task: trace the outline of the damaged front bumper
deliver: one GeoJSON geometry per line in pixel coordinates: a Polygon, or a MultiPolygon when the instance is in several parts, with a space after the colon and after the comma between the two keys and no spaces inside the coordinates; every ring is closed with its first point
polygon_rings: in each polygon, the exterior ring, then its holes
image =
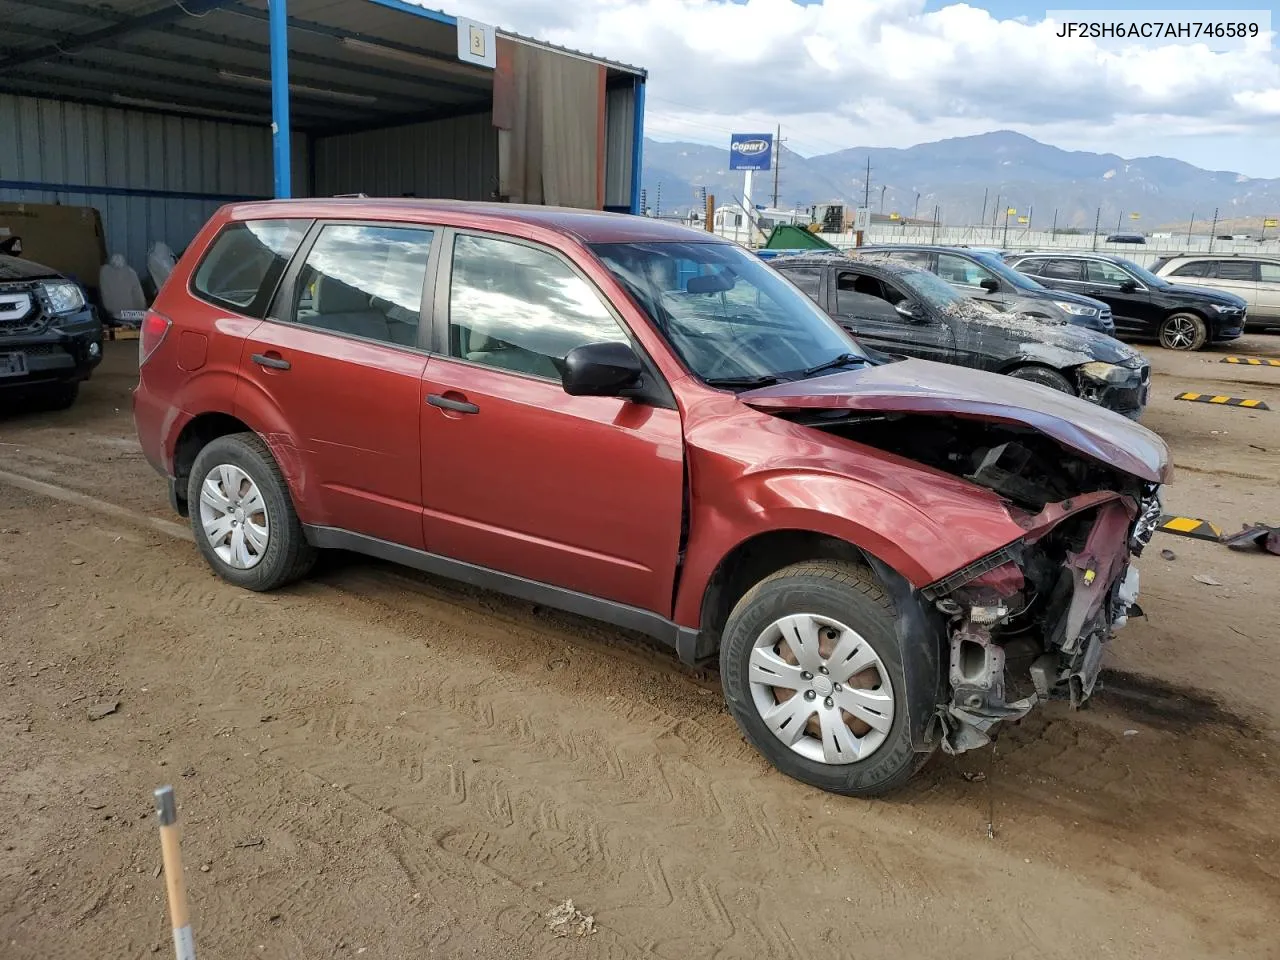
{"type": "Polygon", "coordinates": [[[937,715],[944,752],[956,754],[990,743],[994,729],[1001,721],[1021,719],[1041,700],[1063,699],[1078,707],[1094,693],[1109,640],[1130,616],[1142,613],[1137,605],[1139,575],[1132,561],[1150,541],[1161,513],[1158,487],[1151,486],[1142,502],[1114,493],[1095,493],[1047,505],[1040,513],[1024,517],[1027,534],[1021,540],[925,589],[924,594],[949,621],[950,656],[949,671],[950,701],[938,704],[937,715]]]}
{"type": "Polygon", "coordinates": [[[1126,366],[1096,362],[1084,365],[1076,370],[1077,390],[1081,398],[1116,412],[1133,420],[1139,420],[1149,400],[1150,382],[1150,366],[1145,364],[1135,368],[1126,366]]]}

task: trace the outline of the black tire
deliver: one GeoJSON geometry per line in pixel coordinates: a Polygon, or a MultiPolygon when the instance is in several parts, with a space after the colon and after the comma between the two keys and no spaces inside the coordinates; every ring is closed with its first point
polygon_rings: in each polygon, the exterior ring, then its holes
{"type": "Polygon", "coordinates": [[[906,687],[895,629],[896,612],[890,599],[870,570],[844,562],[822,560],[791,565],[769,576],[746,593],[731,612],[721,639],[720,662],[723,691],[730,711],[748,741],[784,774],[822,790],[849,796],[877,796],[902,787],[928,760],[931,754],[914,752],[907,723],[908,712],[931,711],[931,703],[905,703],[906,687]],[[779,618],[803,612],[836,620],[857,631],[879,657],[896,700],[893,719],[883,743],[865,759],[843,764],[826,763],[800,755],[776,736],[758,711],[749,682],[750,660],[756,639],[779,618]]]}
{"type": "Polygon", "coordinates": [[[33,395],[33,402],[37,409],[45,411],[59,411],[69,409],[77,401],[80,385],[79,381],[72,381],[42,387],[33,395]]]}
{"type": "Polygon", "coordinates": [[[254,433],[239,433],[218,437],[201,449],[192,465],[187,491],[191,526],[198,548],[214,571],[226,581],[246,589],[260,592],[273,590],[304,577],[314,564],[318,552],[306,539],[292,502],[287,483],[265,443],[254,433]],[[270,525],[266,548],[256,563],[247,569],[235,568],[218,556],[204,531],[200,510],[201,487],[208,473],[220,464],[230,464],[242,470],[259,489],[265,502],[270,525]]]}
{"type": "Polygon", "coordinates": [[[1047,367],[1030,365],[1016,368],[1007,374],[1012,377],[1030,382],[1037,383],[1068,394],[1075,395],[1076,391],[1070,381],[1062,373],[1047,367]]]}
{"type": "Polygon", "coordinates": [[[1179,312],[1166,317],[1159,328],[1159,341],[1161,346],[1166,349],[1191,352],[1198,351],[1204,347],[1208,338],[1208,328],[1203,318],[1191,313],[1179,312]]]}

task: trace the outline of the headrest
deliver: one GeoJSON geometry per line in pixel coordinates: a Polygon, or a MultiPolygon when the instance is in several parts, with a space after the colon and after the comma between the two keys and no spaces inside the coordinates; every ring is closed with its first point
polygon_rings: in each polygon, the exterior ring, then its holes
{"type": "Polygon", "coordinates": [[[315,294],[315,306],[318,313],[323,314],[353,313],[370,311],[370,295],[331,276],[322,276],[318,282],[315,294]]]}

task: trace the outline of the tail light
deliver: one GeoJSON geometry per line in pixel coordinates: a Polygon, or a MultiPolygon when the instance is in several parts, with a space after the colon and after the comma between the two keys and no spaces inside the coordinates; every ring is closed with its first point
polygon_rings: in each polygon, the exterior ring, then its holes
{"type": "Polygon", "coordinates": [[[139,366],[142,366],[162,343],[172,324],[169,318],[153,310],[148,310],[141,325],[139,336],[139,366]]]}

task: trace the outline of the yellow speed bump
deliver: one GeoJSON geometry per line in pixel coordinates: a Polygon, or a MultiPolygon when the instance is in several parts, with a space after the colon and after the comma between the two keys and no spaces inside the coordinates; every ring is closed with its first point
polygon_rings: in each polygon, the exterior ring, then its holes
{"type": "Polygon", "coordinates": [[[1185,392],[1177,395],[1174,399],[1262,410],[1270,410],[1269,406],[1262,400],[1233,397],[1222,395],[1214,395],[1190,392],[1185,392]]]}
{"type": "Polygon", "coordinates": [[[1266,358],[1229,356],[1223,358],[1220,362],[1224,363],[1263,366],[1280,367],[1280,360],[1266,358]]]}
{"type": "Polygon", "coordinates": [[[1162,515],[1156,529],[1163,532],[1191,538],[1215,541],[1220,540],[1222,533],[1220,529],[1207,521],[1196,518],[1171,515],[1162,515]]]}

